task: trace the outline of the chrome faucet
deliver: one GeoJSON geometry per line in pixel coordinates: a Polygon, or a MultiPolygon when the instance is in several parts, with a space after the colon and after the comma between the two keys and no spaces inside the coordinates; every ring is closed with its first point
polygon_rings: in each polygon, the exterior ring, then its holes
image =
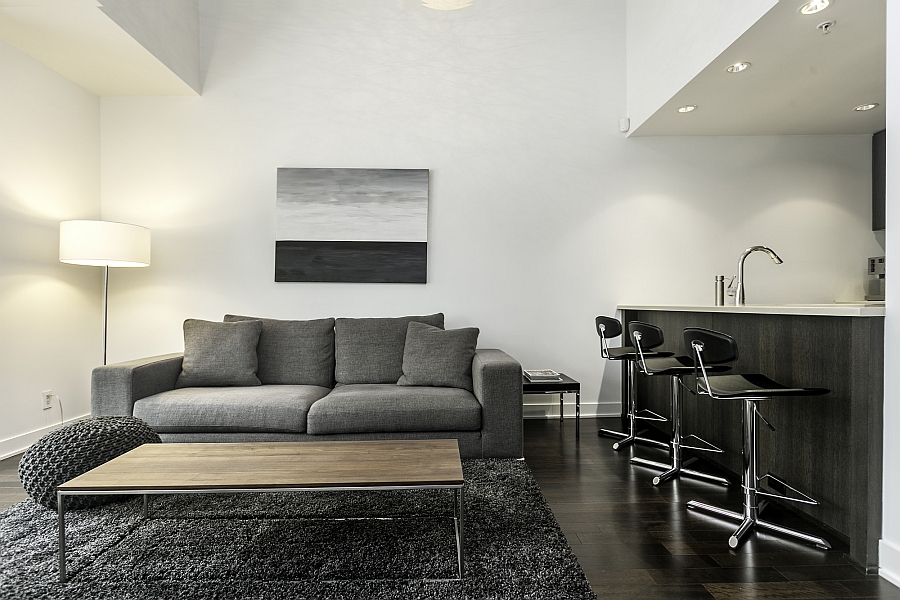
{"type": "Polygon", "coordinates": [[[765,252],[772,259],[775,264],[782,264],[783,260],[770,248],[763,246],[753,246],[744,251],[740,257],[738,263],[737,279],[735,297],[735,306],[741,306],[745,305],[744,281],[744,262],[749,255],[754,252],[765,252]]]}

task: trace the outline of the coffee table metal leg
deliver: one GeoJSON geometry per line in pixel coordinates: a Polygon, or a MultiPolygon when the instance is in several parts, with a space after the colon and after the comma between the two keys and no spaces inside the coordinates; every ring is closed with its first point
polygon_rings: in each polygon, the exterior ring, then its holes
{"type": "Polygon", "coordinates": [[[143,498],[143,519],[149,519],[149,495],[144,493],[143,498]]]}
{"type": "Polygon", "coordinates": [[[459,577],[461,581],[464,577],[464,566],[465,560],[464,539],[464,489],[459,487],[456,491],[456,495],[458,502],[457,540],[459,577]]]}
{"type": "Polygon", "coordinates": [[[59,545],[59,579],[61,583],[66,583],[66,568],[65,545],[65,496],[57,492],[58,511],[59,545]]]}
{"type": "Polygon", "coordinates": [[[560,406],[560,422],[562,423],[564,419],[564,394],[560,392],[559,396],[560,406]]]}

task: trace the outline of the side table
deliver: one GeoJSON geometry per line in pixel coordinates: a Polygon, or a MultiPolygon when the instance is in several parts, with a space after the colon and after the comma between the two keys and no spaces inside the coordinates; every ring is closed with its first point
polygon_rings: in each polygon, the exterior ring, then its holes
{"type": "Polygon", "coordinates": [[[563,421],[563,403],[564,395],[568,393],[574,393],[576,397],[576,407],[575,411],[576,425],[576,437],[580,437],[580,383],[564,374],[560,373],[561,381],[531,381],[523,375],[523,394],[558,394],[560,401],[560,421],[563,421]]]}

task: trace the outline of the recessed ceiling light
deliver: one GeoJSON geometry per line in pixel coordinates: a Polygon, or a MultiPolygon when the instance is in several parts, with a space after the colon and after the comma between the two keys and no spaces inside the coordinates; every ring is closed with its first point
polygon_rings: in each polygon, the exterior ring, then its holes
{"type": "Polygon", "coordinates": [[[685,105],[685,106],[678,107],[677,112],[682,113],[687,113],[692,111],[696,109],[698,107],[695,105],[685,105]]]}
{"type": "Polygon", "coordinates": [[[861,111],[859,112],[871,110],[879,106],[879,104],[877,103],[868,103],[870,104],[865,104],[859,105],[854,108],[854,111],[861,111]]]}
{"type": "Polygon", "coordinates": [[[746,62],[739,62],[732,65],[728,66],[725,70],[730,73],[738,73],[743,71],[750,67],[752,63],[746,62]]]}
{"type": "Polygon", "coordinates": [[[425,7],[437,10],[456,10],[465,8],[471,5],[473,0],[422,0],[422,5],[425,7]]]}
{"type": "Polygon", "coordinates": [[[817,13],[827,8],[831,4],[831,0],[811,0],[800,7],[799,12],[804,15],[809,15],[817,13]]]}

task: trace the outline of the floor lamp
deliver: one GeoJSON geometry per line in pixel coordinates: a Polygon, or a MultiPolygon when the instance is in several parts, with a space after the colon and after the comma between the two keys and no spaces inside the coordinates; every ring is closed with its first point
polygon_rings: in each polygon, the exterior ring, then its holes
{"type": "Polygon", "coordinates": [[[106,221],[74,220],[60,222],[60,235],[59,260],[64,263],[104,267],[103,312],[103,365],[107,364],[107,328],[109,267],[145,267],[150,265],[150,230],[140,226],[106,221]]]}

